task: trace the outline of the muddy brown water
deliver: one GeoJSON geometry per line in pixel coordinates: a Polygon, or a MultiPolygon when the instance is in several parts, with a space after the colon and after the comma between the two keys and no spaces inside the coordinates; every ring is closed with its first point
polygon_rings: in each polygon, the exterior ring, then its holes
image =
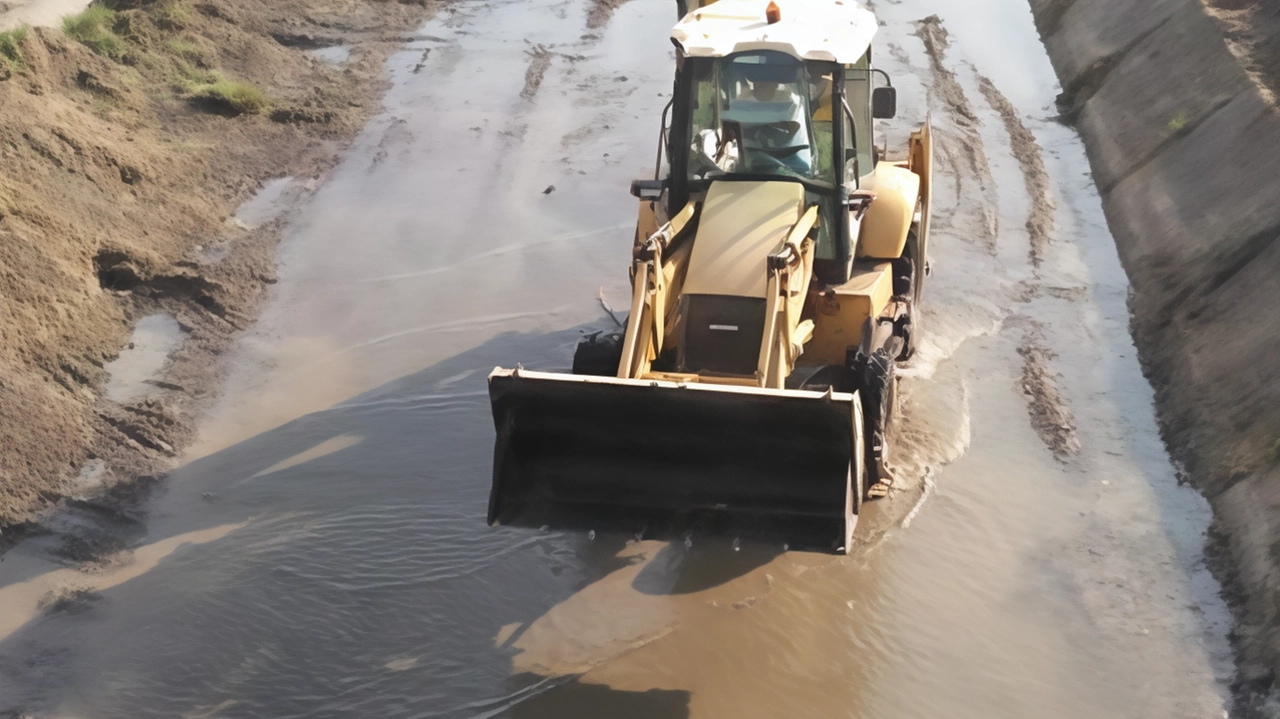
{"type": "Polygon", "coordinates": [[[580,331],[609,326],[595,299],[600,290],[622,306],[635,206],[626,184],[651,170],[659,115],[670,93],[672,2],[628,2],[601,31],[588,32],[580,1],[460,2],[428,24],[388,65],[394,84],[385,107],[326,182],[292,209],[273,303],[229,359],[227,386],[203,423],[201,443],[137,513],[105,514],[86,504],[50,521],[54,532],[11,549],[0,566],[0,709],[42,717],[780,717],[1222,717],[1231,673],[1227,615],[1202,558],[1208,506],[1178,480],[1158,436],[1151,398],[1127,331],[1126,286],[1077,135],[1051,120],[1057,87],[1023,0],[879,3],[878,57],[899,88],[901,117],[882,127],[894,144],[930,112],[940,139],[927,343],[906,374],[900,461],[912,479],[872,511],[849,558],[786,552],[781,547],[693,537],[690,544],[485,527],[492,431],[483,378],[494,365],[566,366],[580,331]],[[122,549],[87,569],[68,563],[68,536],[113,536],[122,549]],[[1033,264],[1031,231],[1049,237],[1033,264]]]}

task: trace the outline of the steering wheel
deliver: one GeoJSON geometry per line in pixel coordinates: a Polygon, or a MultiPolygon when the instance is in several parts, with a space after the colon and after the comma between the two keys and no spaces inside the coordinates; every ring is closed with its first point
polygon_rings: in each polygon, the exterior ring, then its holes
{"type": "Polygon", "coordinates": [[[781,145],[794,138],[801,128],[800,123],[793,121],[777,121],[779,122],[762,123],[753,127],[752,132],[754,140],[766,149],[785,149],[781,145]]]}

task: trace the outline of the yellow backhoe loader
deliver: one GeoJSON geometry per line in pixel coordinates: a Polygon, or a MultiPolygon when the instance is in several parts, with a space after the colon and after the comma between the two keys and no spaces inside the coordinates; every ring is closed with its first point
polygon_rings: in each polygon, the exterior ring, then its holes
{"type": "Polygon", "coordinates": [[[722,0],[689,11],[671,31],[677,54],[673,99],[663,113],[655,178],[632,182],[641,206],[630,271],[633,292],[625,332],[588,334],[578,345],[571,374],[496,368],[488,379],[497,436],[489,524],[586,528],[628,523],[657,534],[694,530],[780,538],[794,548],[847,552],[863,501],[884,495],[893,481],[888,433],[895,409],[895,364],[911,358],[919,332],[918,309],[926,276],[932,155],[928,122],[913,133],[896,160],[873,143],[873,120],[895,116],[896,94],[887,75],[871,66],[876,17],[850,0],[722,0]]]}

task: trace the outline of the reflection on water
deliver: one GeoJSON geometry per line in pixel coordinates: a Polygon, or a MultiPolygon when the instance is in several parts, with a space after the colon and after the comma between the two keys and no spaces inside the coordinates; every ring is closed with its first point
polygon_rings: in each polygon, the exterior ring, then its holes
{"type": "Polygon", "coordinates": [[[310,448],[274,464],[252,475],[251,479],[268,475],[276,472],[294,467],[349,448],[359,443],[362,438],[356,435],[346,434],[327,439],[310,448]]]}
{"type": "Polygon", "coordinates": [[[84,598],[96,597],[99,593],[133,580],[155,569],[161,562],[186,545],[199,545],[213,542],[244,526],[242,522],[202,529],[164,538],[132,549],[126,562],[119,566],[102,567],[89,574],[71,569],[46,570],[48,566],[35,551],[38,547],[29,546],[6,555],[5,577],[8,581],[0,589],[0,605],[5,609],[0,615],[0,640],[7,639],[34,619],[40,611],[47,608],[60,596],[70,592],[84,598]]]}

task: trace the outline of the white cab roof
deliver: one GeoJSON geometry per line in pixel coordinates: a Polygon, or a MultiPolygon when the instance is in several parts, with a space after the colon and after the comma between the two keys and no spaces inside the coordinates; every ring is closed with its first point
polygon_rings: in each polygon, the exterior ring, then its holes
{"type": "Polygon", "coordinates": [[[771,0],[719,0],[686,15],[673,29],[671,37],[689,57],[721,57],[744,51],[773,50],[806,60],[829,61],[851,64],[859,60],[869,48],[878,26],[875,16],[852,0],[774,0],[780,9],[781,21],[771,25],[766,22],[766,9],[771,0]]]}

